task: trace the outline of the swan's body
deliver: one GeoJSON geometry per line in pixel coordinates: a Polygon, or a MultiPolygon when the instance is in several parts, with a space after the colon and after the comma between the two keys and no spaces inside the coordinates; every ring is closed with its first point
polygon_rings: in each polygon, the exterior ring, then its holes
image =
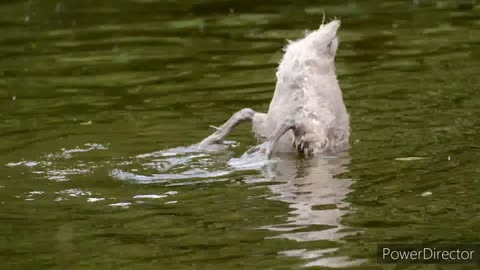
{"type": "Polygon", "coordinates": [[[252,121],[254,134],[260,139],[268,139],[269,147],[267,151],[269,155],[273,152],[300,152],[310,156],[319,153],[335,153],[348,149],[350,132],[349,123],[349,116],[343,101],[342,93],[337,80],[334,61],[338,44],[336,33],[341,21],[335,20],[327,24],[321,25],[319,29],[308,34],[302,39],[291,42],[286,46],[284,55],[278,67],[275,91],[267,113],[259,113],[247,108],[236,113],[222,126],[216,132],[205,139],[198,145],[201,147],[223,139],[235,125],[244,120],[252,121]]]}

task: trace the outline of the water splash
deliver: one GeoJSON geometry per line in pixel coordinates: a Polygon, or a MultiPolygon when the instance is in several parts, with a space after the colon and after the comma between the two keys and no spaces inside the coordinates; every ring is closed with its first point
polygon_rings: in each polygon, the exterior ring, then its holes
{"type": "Polygon", "coordinates": [[[206,183],[218,181],[225,181],[226,177],[238,171],[247,170],[258,170],[274,162],[257,153],[245,153],[239,158],[231,158],[231,152],[225,150],[230,147],[234,147],[238,144],[232,141],[227,141],[220,144],[211,145],[206,149],[199,150],[195,144],[187,147],[178,147],[139,155],[122,163],[118,164],[120,168],[111,169],[110,175],[116,179],[126,181],[132,181],[145,184],[152,183],[166,183],[174,185],[186,185],[200,183],[206,183]]]}
{"type": "Polygon", "coordinates": [[[72,162],[67,161],[77,157],[78,154],[100,150],[108,150],[107,146],[105,145],[94,143],[87,143],[82,146],[73,148],[72,149],[62,148],[57,152],[43,154],[39,160],[24,160],[16,162],[10,162],[5,165],[10,168],[23,167],[34,169],[33,174],[42,175],[47,179],[59,182],[70,180],[70,176],[75,175],[84,175],[90,173],[100,165],[95,162],[90,161],[86,162],[80,160],[72,165],[72,162]]]}

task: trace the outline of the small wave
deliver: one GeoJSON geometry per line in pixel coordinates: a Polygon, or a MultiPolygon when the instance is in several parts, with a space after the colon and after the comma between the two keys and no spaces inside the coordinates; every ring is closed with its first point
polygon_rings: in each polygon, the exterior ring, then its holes
{"type": "Polygon", "coordinates": [[[186,185],[224,181],[226,176],[233,174],[239,171],[252,170],[262,170],[277,161],[271,160],[259,151],[248,151],[239,158],[232,158],[230,151],[220,151],[232,147],[236,147],[237,143],[233,141],[225,141],[221,144],[210,145],[207,149],[198,149],[197,145],[193,145],[185,147],[179,147],[138,155],[136,157],[118,164],[128,168],[116,168],[111,171],[110,175],[118,180],[131,181],[139,183],[159,183],[168,182],[168,185],[186,185]]]}
{"type": "Polygon", "coordinates": [[[74,156],[76,154],[88,152],[95,150],[104,150],[108,149],[105,145],[94,143],[87,143],[82,146],[70,149],[62,148],[57,152],[44,154],[39,161],[31,160],[24,160],[16,162],[10,162],[5,165],[8,167],[24,167],[33,169],[32,173],[45,176],[49,180],[61,182],[62,181],[68,181],[70,176],[75,175],[82,175],[90,173],[100,165],[93,162],[85,162],[79,161],[72,164],[71,160],[74,156]]]}

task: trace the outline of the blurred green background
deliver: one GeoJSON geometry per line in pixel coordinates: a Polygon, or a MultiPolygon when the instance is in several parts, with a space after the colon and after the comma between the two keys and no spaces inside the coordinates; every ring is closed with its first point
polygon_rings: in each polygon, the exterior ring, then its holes
{"type": "Polygon", "coordinates": [[[11,0],[0,3],[0,269],[322,269],[478,269],[478,265],[377,265],[375,255],[377,243],[479,243],[480,227],[480,4],[475,1],[328,1],[116,0],[91,1],[11,0]],[[240,126],[229,138],[231,146],[223,151],[200,153],[187,148],[212,132],[208,125],[219,125],[244,106],[266,112],[274,88],[276,67],[287,39],[301,38],[305,29],[317,29],[324,15],[342,19],[336,70],[351,117],[352,149],[340,158],[308,160],[288,156],[265,169],[239,169],[226,163],[256,143],[247,124],[240,126]]]}

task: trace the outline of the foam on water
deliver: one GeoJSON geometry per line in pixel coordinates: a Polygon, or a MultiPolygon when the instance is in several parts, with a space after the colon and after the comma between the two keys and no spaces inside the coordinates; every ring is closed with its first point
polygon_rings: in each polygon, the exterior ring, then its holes
{"type": "Polygon", "coordinates": [[[206,150],[199,150],[197,145],[193,145],[185,147],[179,147],[138,155],[130,160],[122,162],[119,167],[127,167],[125,168],[116,168],[111,171],[110,175],[119,180],[124,180],[147,184],[167,182],[173,185],[185,185],[218,181],[225,181],[223,178],[237,171],[246,170],[258,170],[273,162],[258,152],[248,152],[244,154],[239,158],[231,158],[231,152],[225,151],[230,147],[235,147],[236,143],[232,141],[227,141],[220,144],[210,145],[206,150]],[[136,165],[136,169],[131,167],[136,165]]]}
{"type": "MultiPolygon", "coordinates": [[[[260,170],[274,163],[265,156],[262,151],[248,151],[238,158],[232,157],[232,153],[229,149],[237,147],[238,143],[234,141],[225,141],[219,144],[213,144],[201,150],[195,145],[177,147],[138,155],[117,160],[108,160],[93,162],[82,160],[78,155],[93,151],[106,150],[107,146],[96,143],[89,143],[69,149],[63,148],[56,152],[46,153],[38,160],[25,160],[7,163],[7,167],[23,167],[29,169],[32,174],[38,175],[50,180],[59,182],[71,180],[71,176],[91,174],[95,169],[113,165],[109,175],[117,180],[128,181],[145,184],[152,183],[167,183],[171,185],[187,185],[220,181],[226,181],[228,176],[238,171],[251,170],[260,170]],[[71,162],[75,158],[76,162],[71,162]]],[[[259,149],[265,149],[265,145],[261,144],[259,149]]]]}
{"type": "Polygon", "coordinates": [[[166,195],[161,195],[151,194],[148,194],[144,195],[136,195],[132,197],[135,199],[154,199],[165,198],[168,196],[166,195]]]}
{"type": "Polygon", "coordinates": [[[62,148],[58,151],[50,153],[46,153],[41,156],[39,160],[25,160],[7,163],[5,166],[13,168],[20,167],[30,168],[32,173],[41,176],[43,176],[47,179],[59,182],[70,180],[70,177],[74,175],[84,175],[90,173],[101,165],[96,162],[79,160],[73,165],[71,165],[71,160],[78,157],[79,154],[100,150],[108,150],[107,146],[96,143],[85,143],[84,145],[75,147],[71,149],[62,148]]]}

